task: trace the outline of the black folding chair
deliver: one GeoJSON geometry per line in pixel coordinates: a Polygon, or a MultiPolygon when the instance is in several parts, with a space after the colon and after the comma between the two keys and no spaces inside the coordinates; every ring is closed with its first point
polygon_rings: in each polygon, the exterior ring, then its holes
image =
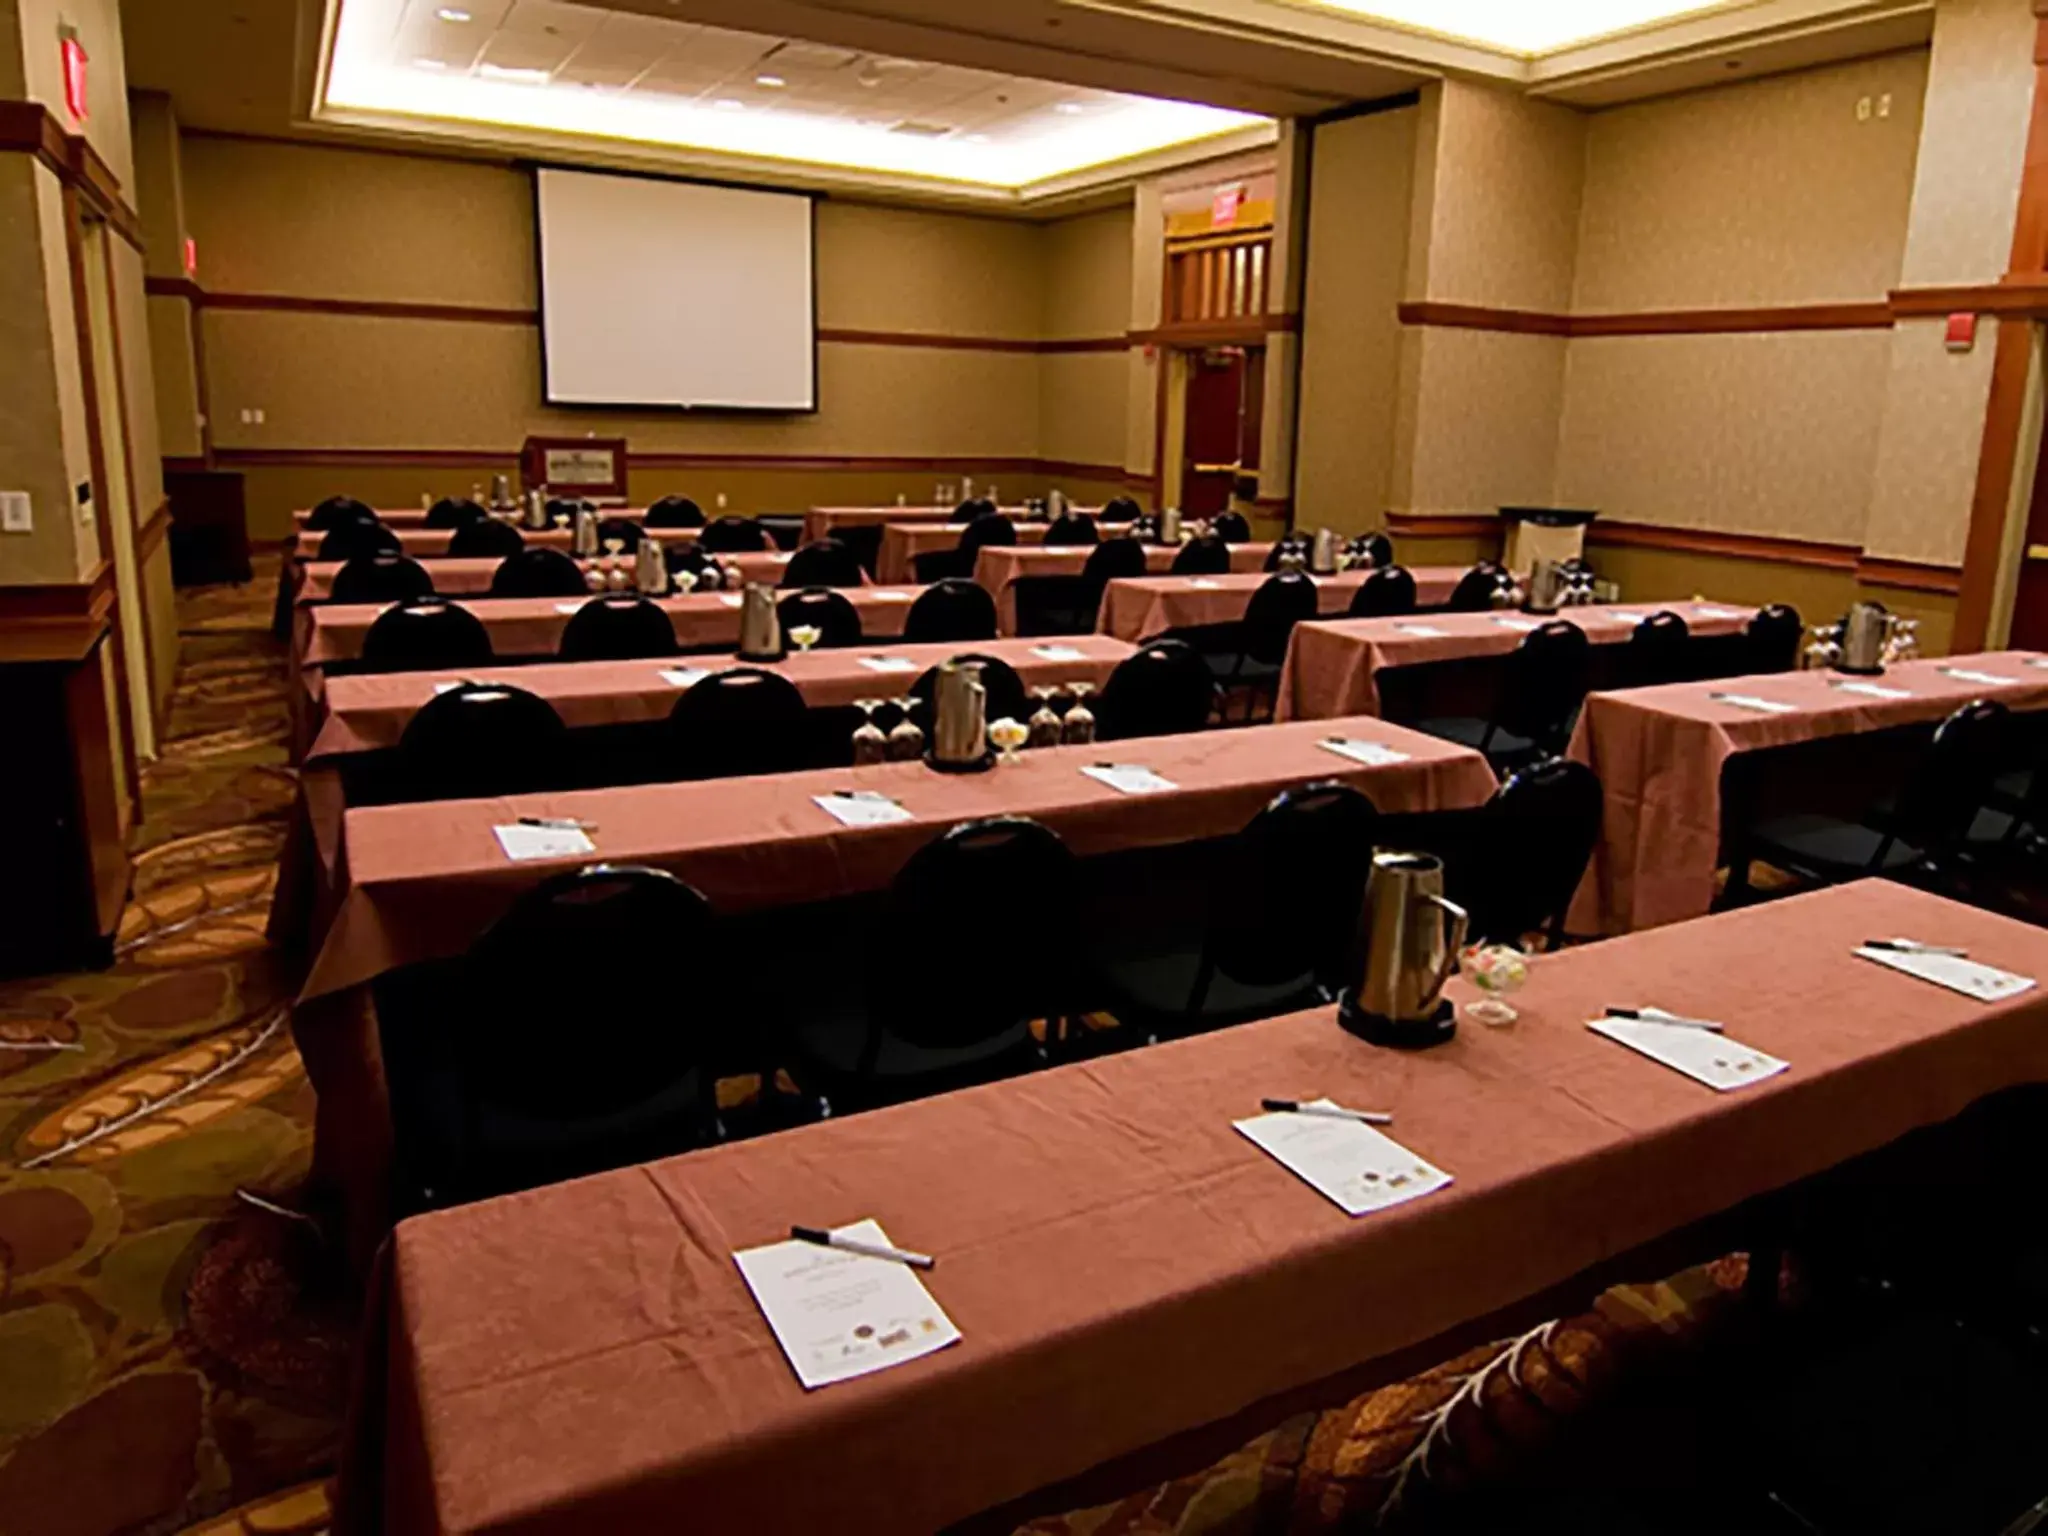
{"type": "Polygon", "coordinates": [[[1626,687],[1649,687],[1689,680],[1696,670],[1693,661],[1694,649],[1689,625],[1681,615],[1667,610],[1649,615],[1636,626],[1626,647],[1621,666],[1626,687]]]}
{"type": "Polygon", "coordinates": [[[929,587],[911,605],[904,624],[903,638],[906,643],[949,643],[994,640],[998,633],[998,614],[993,596],[971,580],[945,579],[929,587]]]}
{"type": "Polygon", "coordinates": [[[1568,621],[1554,620],[1525,635],[1516,649],[1504,658],[1493,711],[1485,717],[1438,717],[1417,721],[1416,729],[1482,752],[1499,772],[1511,772],[1543,756],[1561,753],[1585,696],[1590,665],[1590,644],[1583,630],[1568,621]]]}
{"type": "Polygon", "coordinates": [[[595,528],[600,549],[607,549],[612,542],[618,542],[622,554],[636,554],[644,536],[644,530],[640,521],[634,519],[614,516],[601,519],[595,528]]]}
{"type": "Polygon", "coordinates": [[[863,642],[863,624],[858,610],[843,592],[827,587],[813,587],[790,593],[777,603],[778,616],[784,635],[801,626],[815,627],[821,632],[815,647],[823,649],[857,646],[863,642]]]}
{"type": "Polygon", "coordinates": [[[856,587],[865,584],[865,573],[854,551],[838,538],[826,538],[808,543],[794,553],[786,566],[780,585],[786,588],[823,588],[856,587]]]}
{"type": "Polygon", "coordinates": [[[1266,558],[1263,568],[1268,574],[1278,572],[1291,557],[1297,557],[1305,566],[1312,554],[1312,543],[1305,538],[1290,534],[1275,541],[1266,558]]]}
{"type": "MultiPolygon", "coordinates": [[[[956,546],[951,550],[928,551],[914,557],[913,564],[918,582],[929,585],[949,579],[972,580],[980,551],[987,547],[1011,547],[1017,543],[1016,528],[1009,519],[991,511],[975,515],[967,523],[956,546]]],[[[980,505],[968,502],[962,508],[980,505]]]]}
{"type": "Polygon", "coordinates": [[[401,735],[398,750],[403,779],[413,800],[472,799],[518,794],[556,787],[562,782],[566,753],[565,726],[548,702],[525,690],[499,683],[465,684],[436,696],[416,712],[401,735]]]}
{"type": "Polygon", "coordinates": [[[1391,617],[1415,612],[1417,604],[1417,585],[1411,573],[1401,566],[1387,565],[1373,571],[1355,591],[1348,607],[1348,616],[1354,618],[1391,617]]]}
{"type": "Polygon", "coordinates": [[[1365,542],[1366,552],[1373,566],[1382,569],[1390,567],[1394,564],[1394,547],[1391,539],[1386,533],[1374,533],[1365,542]]]}
{"type": "Polygon", "coordinates": [[[489,596],[502,598],[574,597],[588,595],[589,583],[574,560],[560,550],[546,547],[533,547],[507,557],[494,572],[489,590],[489,596]]]}
{"type": "Polygon", "coordinates": [[[1367,796],[1344,784],[1322,782],[1282,792],[1221,850],[1194,921],[1182,921],[1157,932],[1106,933],[1099,965],[1108,989],[1106,1006],[1124,1025],[1154,1040],[1270,1017],[1329,1001],[1344,981],[1347,963],[1358,942],[1363,893],[1376,838],[1377,811],[1367,796]]]}
{"type": "Polygon", "coordinates": [[[1191,733],[1205,729],[1215,708],[1217,688],[1206,660],[1184,641],[1163,639],[1150,642],[1115,667],[1092,708],[1097,720],[1097,740],[1106,741],[1191,733]]]}
{"type": "Polygon", "coordinates": [[[1144,575],[1148,569],[1146,551],[1134,537],[1120,536],[1095,544],[1079,574],[1021,576],[1011,583],[1011,599],[1016,612],[1016,633],[1023,637],[1093,633],[1105,587],[1110,580],[1144,575]]]}
{"type": "Polygon", "coordinates": [[[441,498],[430,507],[425,518],[425,526],[432,529],[457,529],[469,524],[486,520],[489,513],[480,505],[470,498],[441,498]]]}
{"type": "Polygon", "coordinates": [[[1084,514],[1070,513],[1052,521],[1047,527],[1043,544],[1047,547],[1093,546],[1101,543],[1100,534],[1094,518],[1084,514]]]}
{"type": "Polygon", "coordinates": [[[671,711],[668,723],[668,757],[674,778],[706,779],[786,772],[808,766],[808,714],[802,693],[785,676],[756,668],[737,667],[709,675],[686,690],[671,711]]]}
{"type": "Polygon", "coordinates": [[[1466,573],[1457,584],[1444,606],[1448,612],[1487,612],[1493,608],[1495,593],[1512,590],[1514,580],[1504,567],[1492,562],[1481,562],[1466,573]]]}
{"type": "Polygon", "coordinates": [[[405,601],[379,615],[365,635],[361,656],[364,670],[382,672],[446,669],[486,664],[493,660],[493,648],[486,627],[472,612],[436,597],[405,601]]]}
{"type": "Polygon", "coordinates": [[[1218,535],[1212,533],[1188,541],[1177,552],[1171,566],[1171,574],[1210,576],[1228,574],[1233,567],[1229,545],[1218,535]]]}
{"type": "Polygon", "coordinates": [[[323,535],[315,557],[322,562],[344,562],[358,558],[382,554],[403,554],[403,545],[397,534],[379,522],[373,520],[368,522],[340,522],[323,535]]]}
{"type": "Polygon", "coordinates": [[[615,594],[592,597],[569,619],[558,644],[558,657],[565,662],[620,661],[673,656],[677,650],[677,639],[669,614],[657,603],[642,595],[615,594]]]}
{"type": "Polygon", "coordinates": [[[326,533],[345,526],[360,524],[377,524],[380,520],[374,510],[356,498],[344,496],[333,496],[325,499],[311,509],[306,526],[309,532],[326,533]]]}
{"type": "Polygon", "coordinates": [[[700,549],[709,554],[761,552],[771,549],[772,541],[767,531],[754,519],[736,515],[727,515],[717,519],[705,527],[697,542],[700,549]]]}
{"type": "Polygon", "coordinates": [[[1745,630],[1745,659],[1742,670],[1746,674],[1767,674],[1796,670],[1799,664],[1801,647],[1805,634],[1804,622],[1797,609],[1785,604],[1771,604],[1759,610],[1751,619],[1745,630]]]}
{"type": "Polygon", "coordinates": [[[660,498],[648,508],[643,525],[649,529],[688,529],[705,527],[705,514],[699,505],[689,497],[672,495],[660,498]]]}
{"type": "Polygon", "coordinates": [[[424,565],[399,553],[382,552],[351,557],[336,572],[330,587],[330,600],[338,604],[357,604],[394,601],[400,602],[432,596],[434,587],[431,575],[424,565]]]}
{"type": "Polygon", "coordinates": [[[593,503],[582,499],[556,497],[549,499],[545,505],[546,512],[551,522],[558,520],[566,521],[572,524],[579,512],[588,511],[595,512],[596,508],[593,503]]]}
{"type": "Polygon", "coordinates": [[[1056,834],[1027,818],[1002,818],[958,824],[914,854],[893,881],[879,917],[877,934],[948,934],[954,937],[904,953],[879,940],[870,946],[865,1006],[838,1017],[822,1010],[801,1021],[795,1031],[796,1077],[842,1112],[905,1100],[1009,1076],[1042,1065],[1047,1055],[1030,1028],[1036,1020],[1056,1021],[1076,1010],[1083,996],[1074,944],[1022,942],[1020,936],[1041,931],[1047,914],[1072,911],[1079,887],[1074,859],[1056,834]],[[972,922],[963,929],[960,914],[972,912],[972,922]]]}
{"type": "Polygon", "coordinates": [[[1215,516],[1210,523],[1212,532],[1229,544],[1248,543],[1251,539],[1251,529],[1248,519],[1238,512],[1226,511],[1215,516]]]}
{"type": "Polygon", "coordinates": [[[1302,570],[1271,574],[1253,594],[1242,618],[1228,628],[1227,646],[1206,659],[1224,695],[1226,717],[1230,693],[1241,688],[1248,690],[1245,717],[1248,723],[1258,717],[1260,700],[1265,700],[1266,718],[1271,718],[1276,706],[1278,683],[1295,624],[1317,617],[1320,595],[1315,581],[1302,570]]]}
{"type": "Polygon", "coordinates": [[[505,558],[519,554],[525,549],[525,540],[519,529],[502,520],[487,517],[457,526],[447,548],[450,558],[505,558]]]}

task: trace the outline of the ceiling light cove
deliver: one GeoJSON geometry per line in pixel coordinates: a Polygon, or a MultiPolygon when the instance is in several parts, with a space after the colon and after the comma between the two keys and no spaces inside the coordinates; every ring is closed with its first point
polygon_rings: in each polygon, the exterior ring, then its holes
{"type": "Polygon", "coordinates": [[[477,26],[446,26],[450,13],[413,0],[329,0],[335,12],[319,112],[394,127],[462,126],[628,143],[659,149],[910,178],[1010,193],[1117,162],[1267,125],[1268,119],[1201,105],[1089,90],[958,67],[791,44],[780,38],[539,0],[476,7],[477,26]]]}
{"type": "Polygon", "coordinates": [[[1474,43],[1491,49],[1527,57],[1539,56],[1638,28],[1746,4],[1750,0],[1312,0],[1318,5],[1408,29],[1474,43]]]}

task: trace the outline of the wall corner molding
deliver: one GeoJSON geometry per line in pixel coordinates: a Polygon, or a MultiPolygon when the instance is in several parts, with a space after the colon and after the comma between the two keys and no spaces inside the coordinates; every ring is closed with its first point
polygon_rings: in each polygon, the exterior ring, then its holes
{"type": "Polygon", "coordinates": [[[0,152],[30,153],[140,254],[144,249],[141,221],[133,207],[124,199],[119,181],[85,136],[69,134],[48,107],[36,101],[0,100],[0,152]]]}

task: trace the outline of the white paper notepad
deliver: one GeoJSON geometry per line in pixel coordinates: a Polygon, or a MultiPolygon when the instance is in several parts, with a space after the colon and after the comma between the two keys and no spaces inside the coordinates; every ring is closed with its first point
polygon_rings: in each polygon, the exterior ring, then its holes
{"type": "Polygon", "coordinates": [[[1786,702],[1767,699],[1751,695],[1720,692],[1714,692],[1708,696],[1711,701],[1762,713],[1781,714],[1796,712],[1800,706],[1786,702]]]}
{"type": "Polygon", "coordinates": [[[581,856],[596,852],[595,845],[586,833],[578,828],[541,827],[518,824],[494,826],[493,833],[507,857],[515,861],[546,860],[581,856]]]}
{"type": "Polygon", "coordinates": [[[1696,615],[1704,619],[1738,620],[1744,616],[1740,611],[1702,604],[1695,607],[1696,615]]]}
{"type": "Polygon", "coordinates": [[[711,675],[707,670],[689,667],[661,669],[659,674],[663,681],[673,687],[687,689],[711,675]]]}
{"type": "MultiPolygon", "coordinates": [[[[1437,1191],[1451,1183],[1453,1178],[1370,1125],[1362,1122],[1292,1113],[1273,1113],[1233,1122],[1235,1129],[1353,1217],[1370,1213],[1437,1191]]],[[[1327,1099],[1313,1102],[1330,1106],[1327,1099]]]]}
{"type": "Polygon", "coordinates": [[[889,796],[873,791],[847,791],[813,797],[814,803],[847,827],[870,827],[896,824],[912,820],[913,814],[889,796]]]}
{"type": "Polygon", "coordinates": [[[1723,1093],[1741,1088],[1787,1070],[1789,1063],[1708,1030],[1639,1020],[1605,1018],[1589,1021],[1588,1028],[1723,1093]]]}
{"type": "Polygon", "coordinates": [[[2007,972],[1958,956],[1923,954],[1860,947],[1854,951],[1857,956],[1947,988],[1980,1001],[1995,1002],[2023,993],[2036,985],[2034,979],[2007,972]]]}
{"type": "Polygon", "coordinates": [[[907,592],[891,590],[878,590],[864,594],[870,601],[907,603],[912,601],[912,594],[907,592]]]}
{"type": "Polygon", "coordinates": [[[885,655],[876,655],[859,658],[859,664],[866,669],[880,673],[906,673],[918,670],[916,661],[908,658],[885,655]]]}
{"type": "Polygon", "coordinates": [[[585,604],[583,600],[574,602],[558,602],[554,605],[554,609],[558,614],[573,615],[580,611],[585,604]]]}
{"type": "Polygon", "coordinates": [[[1039,659],[1058,662],[1074,662],[1086,660],[1085,652],[1067,645],[1049,644],[1031,647],[1031,654],[1039,659]]]}
{"type": "Polygon", "coordinates": [[[720,600],[725,606],[736,609],[741,607],[744,602],[744,593],[722,592],[718,594],[720,600]]]}
{"type": "MultiPolygon", "coordinates": [[[[909,1265],[796,1240],[736,1252],[733,1259],[803,1387],[815,1389],[917,1359],[959,1341],[962,1336],[909,1265]]],[[[883,1246],[890,1241],[883,1228],[872,1219],[834,1229],[839,1234],[883,1246]]]]}
{"type": "Polygon", "coordinates": [[[1837,690],[1885,700],[1899,700],[1913,697],[1912,691],[1868,682],[1848,682],[1836,681],[1831,686],[1837,690]]]}
{"type": "Polygon", "coordinates": [[[1124,793],[1135,795],[1168,792],[1179,788],[1176,783],[1141,765],[1096,764],[1082,767],[1081,773],[1124,793]]]}
{"type": "Polygon", "coordinates": [[[1386,766],[1411,761],[1411,755],[1375,742],[1344,738],[1325,738],[1317,744],[1324,749],[1367,766],[1386,766]]]}
{"type": "Polygon", "coordinates": [[[1944,666],[1937,669],[1941,674],[1953,679],[1989,686],[2001,686],[2017,684],[2021,679],[1977,670],[1944,666]]]}
{"type": "Polygon", "coordinates": [[[1220,589],[1222,584],[1214,579],[1202,577],[1189,578],[1188,584],[1190,588],[1203,590],[1220,589]]]}
{"type": "Polygon", "coordinates": [[[1532,632],[1541,627],[1541,621],[1497,616],[1492,620],[1497,626],[1520,632],[1532,632]]]}
{"type": "Polygon", "coordinates": [[[1394,628],[1401,633],[1420,638],[1445,638],[1449,634],[1445,629],[1425,624],[1406,623],[1394,625],[1394,628]]]}

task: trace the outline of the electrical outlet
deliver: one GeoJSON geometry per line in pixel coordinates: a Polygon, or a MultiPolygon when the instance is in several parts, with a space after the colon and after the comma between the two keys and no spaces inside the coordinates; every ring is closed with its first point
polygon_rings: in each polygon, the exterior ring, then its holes
{"type": "Polygon", "coordinates": [[[1883,94],[1878,98],[1877,115],[1880,119],[1888,119],[1891,114],[1893,96],[1888,92],[1883,94]]]}
{"type": "Polygon", "coordinates": [[[266,415],[265,410],[261,408],[257,408],[254,412],[254,421],[256,425],[264,425],[266,421],[266,415]]]}
{"type": "Polygon", "coordinates": [[[0,492],[0,532],[25,534],[33,532],[33,511],[31,498],[28,492],[0,492]]]}
{"type": "Polygon", "coordinates": [[[1855,110],[1856,118],[1859,122],[1866,122],[1871,119],[1873,106],[1872,97],[1864,96],[1857,101],[1855,110]]]}

